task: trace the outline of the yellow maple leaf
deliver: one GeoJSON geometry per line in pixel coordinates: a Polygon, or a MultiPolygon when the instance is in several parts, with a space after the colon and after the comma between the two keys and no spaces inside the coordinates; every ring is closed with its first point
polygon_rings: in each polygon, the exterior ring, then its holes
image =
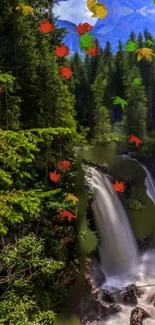
{"type": "Polygon", "coordinates": [[[89,10],[93,13],[93,16],[91,17],[99,17],[100,19],[104,19],[108,12],[105,5],[100,2],[97,2],[97,0],[87,0],[87,6],[89,10]]]}
{"type": "Polygon", "coordinates": [[[31,13],[33,16],[34,14],[34,9],[30,6],[25,5],[21,4],[19,4],[16,8],[16,10],[22,10],[23,15],[26,16],[31,13]]]}
{"type": "Polygon", "coordinates": [[[67,201],[72,200],[75,205],[76,205],[77,202],[79,202],[79,199],[75,196],[69,193],[68,193],[66,197],[66,200],[69,200],[67,201]]]}
{"type": "Polygon", "coordinates": [[[152,49],[150,48],[141,48],[139,49],[138,49],[134,52],[137,53],[138,53],[137,58],[138,62],[139,61],[141,60],[145,57],[147,61],[151,62],[152,60],[153,55],[155,58],[155,54],[154,54],[152,49]]]}

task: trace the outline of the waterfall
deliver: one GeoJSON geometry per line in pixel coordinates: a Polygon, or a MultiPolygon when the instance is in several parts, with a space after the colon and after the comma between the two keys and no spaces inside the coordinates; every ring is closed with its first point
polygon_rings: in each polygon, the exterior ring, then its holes
{"type": "Polygon", "coordinates": [[[128,159],[135,161],[140,165],[141,165],[144,170],[145,170],[146,174],[145,183],[146,189],[146,193],[153,202],[155,203],[155,181],[152,176],[148,169],[141,163],[136,159],[134,158],[132,158],[128,155],[122,155],[123,158],[128,159]]]}
{"type": "Polygon", "coordinates": [[[145,171],[147,175],[145,179],[145,185],[147,189],[146,192],[147,194],[154,203],[155,203],[155,182],[151,174],[148,170],[143,164],[142,166],[145,171]]]}
{"type": "Polygon", "coordinates": [[[114,189],[107,175],[103,175],[95,169],[91,167],[92,177],[92,186],[94,190],[95,195],[95,199],[92,205],[92,209],[94,213],[96,228],[98,232],[99,240],[99,252],[101,265],[103,269],[106,279],[115,275],[119,275],[127,273],[132,271],[136,266],[138,262],[138,249],[128,218],[115,190],[114,189]]]}

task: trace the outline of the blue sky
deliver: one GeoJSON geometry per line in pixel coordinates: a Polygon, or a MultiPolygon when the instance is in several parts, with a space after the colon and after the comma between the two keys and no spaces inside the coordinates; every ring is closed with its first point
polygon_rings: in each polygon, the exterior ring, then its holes
{"type": "Polygon", "coordinates": [[[68,33],[64,40],[65,44],[69,46],[72,54],[76,51],[79,51],[79,36],[76,30],[78,24],[81,23],[87,22],[93,26],[94,28],[91,34],[95,35],[97,38],[101,47],[105,47],[104,46],[107,40],[110,41],[113,50],[116,51],[119,39],[121,40],[123,44],[128,40],[129,35],[132,29],[138,36],[138,32],[143,32],[145,28],[155,36],[155,5],[152,0],[99,0],[107,7],[108,11],[108,15],[102,20],[96,18],[92,18],[92,14],[86,6],[87,0],[59,0],[59,5],[55,4],[54,7],[54,16],[58,18],[57,22],[58,22],[59,27],[63,27],[67,29],[68,33]]]}

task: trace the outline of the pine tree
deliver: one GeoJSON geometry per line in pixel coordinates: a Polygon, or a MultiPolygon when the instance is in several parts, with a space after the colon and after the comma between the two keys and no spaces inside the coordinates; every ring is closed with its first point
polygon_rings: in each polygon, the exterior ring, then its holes
{"type": "Polygon", "coordinates": [[[93,85],[92,84],[93,98],[93,122],[91,130],[92,136],[95,142],[98,143],[104,143],[105,139],[107,141],[111,131],[111,125],[109,115],[109,113],[107,109],[104,105],[104,93],[107,83],[106,78],[105,80],[102,73],[100,73],[96,78],[93,85]]]}
{"type": "MultiPolygon", "coordinates": [[[[2,16],[1,23],[2,27],[1,38],[0,40],[3,45],[0,54],[0,62],[2,62],[4,72],[11,71],[16,78],[20,88],[17,94],[22,98],[21,109],[21,120],[24,128],[31,128],[35,125],[39,127],[74,126],[74,111],[73,107],[74,103],[74,97],[71,95],[67,86],[67,82],[62,80],[59,76],[59,66],[64,64],[66,60],[58,60],[52,51],[60,40],[60,33],[57,41],[57,32],[54,31],[48,34],[42,33],[37,29],[41,21],[45,20],[44,14],[39,12],[38,8],[42,9],[46,2],[47,1],[41,1],[37,2],[32,0],[28,3],[35,9],[35,16],[29,15],[25,17],[22,13],[15,10],[16,6],[16,1],[11,2],[2,0],[2,16]]],[[[49,0],[47,4],[51,4],[49,0]]]]}
{"type": "MultiPolygon", "coordinates": [[[[118,97],[124,98],[125,94],[125,87],[124,83],[126,78],[127,78],[129,70],[127,58],[127,56],[123,48],[121,41],[119,41],[118,50],[114,59],[115,61],[115,96],[120,96],[118,97]]],[[[117,105],[113,105],[113,120],[114,122],[119,121],[122,119],[122,112],[123,114],[121,107],[117,105]]]]}
{"type": "Polygon", "coordinates": [[[146,134],[146,125],[147,107],[146,102],[147,104],[147,98],[146,98],[144,85],[135,85],[133,82],[135,78],[141,78],[140,71],[135,65],[131,70],[128,76],[128,78],[126,82],[126,100],[128,104],[125,108],[125,126],[126,134],[129,135],[133,134],[134,135],[138,137],[142,140],[145,138],[146,134]]]}

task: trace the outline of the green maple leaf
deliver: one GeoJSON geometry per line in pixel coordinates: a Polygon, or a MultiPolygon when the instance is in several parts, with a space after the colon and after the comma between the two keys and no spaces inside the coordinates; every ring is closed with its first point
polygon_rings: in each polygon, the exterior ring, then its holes
{"type": "Polygon", "coordinates": [[[89,35],[89,32],[88,32],[84,34],[80,37],[80,41],[79,45],[81,50],[88,50],[88,47],[92,48],[96,47],[96,44],[93,42],[91,41],[95,39],[95,36],[93,36],[89,35]]]}
{"type": "Polygon", "coordinates": [[[112,97],[113,100],[113,104],[120,104],[122,109],[124,109],[124,107],[128,105],[126,101],[120,97],[118,96],[112,97]]]}
{"type": "Polygon", "coordinates": [[[140,85],[142,81],[142,79],[140,78],[136,78],[133,80],[133,84],[136,85],[140,85]]]}
{"type": "Polygon", "coordinates": [[[149,39],[146,41],[146,43],[149,47],[150,46],[153,44],[153,41],[149,39]]]}
{"type": "Polygon", "coordinates": [[[138,47],[138,46],[137,42],[129,40],[127,43],[128,44],[124,44],[126,45],[124,46],[127,52],[134,52],[138,47]]]}

